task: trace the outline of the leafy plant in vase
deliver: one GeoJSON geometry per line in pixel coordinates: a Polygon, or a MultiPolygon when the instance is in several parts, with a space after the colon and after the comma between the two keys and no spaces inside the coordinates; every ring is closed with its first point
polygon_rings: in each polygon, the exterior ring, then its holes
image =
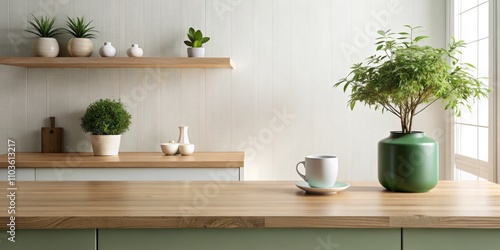
{"type": "Polygon", "coordinates": [[[84,115],[81,119],[81,127],[85,133],[91,133],[90,137],[94,154],[95,155],[117,155],[119,151],[120,140],[122,133],[127,132],[131,123],[131,114],[126,110],[124,105],[119,101],[107,99],[101,99],[89,105],[84,115]]]}
{"type": "Polygon", "coordinates": [[[59,28],[55,28],[55,18],[50,18],[46,16],[42,16],[38,18],[32,14],[33,20],[28,22],[30,26],[29,28],[25,30],[25,31],[35,35],[38,37],[34,42],[32,46],[32,52],[34,56],[39,57],[57,57],[59,53],[59,46],[57,41],[54,37],[61,34],[62,30],[59,28]]]}
{"type": "Polygon", "coordinates": [[[453,37],[448,49],[418,45],[420,41],[429,37],[425,36],[414,36],[415,30],[419,28],[406,25],[410,32],[394,33],[390,31],[379,31],[376,46],[377,54],[368,57],[364,63],[354,64],[348,76],[339,80],[333,87],[343,86],[344,93],[349,87],[351,91],[349,103],[351,110],[359,102],[377,110],[394,114],[400,119],[401,131],[393,131],[389,137],[379,142],[378,149],[378,180],[387,190],[406,192],[427,192],[437,184],[438,178],[438,143],[421,132],[412,130],[414,117],[438,100],[444,101],[446,109],[452,109],[454,114],[459,115],[462,107],[471,109],[469,102],[472,98],[479,98],[488,96],[489,89],[470,73],[474,66],[470,64],[460,62],[457,56],[465,45],[464,41],[456,41],[453,37]]]}
{"type": "Polygon", "coordinates": [[[68,41],[67,48],[69,55],[73,57],[91,57],[93,50],[93,44],[91,40],[96,38],[95,32],[96,33],[95,27],[89,26],[93,21],[86,21],[84,16],[73,18],[67,17],[67,23],[68,28],[64,28],[65,31],[73,37],[68,41]]]}
{"type": "Polygon", "coordinates": [[[203,36],[202,32],[191,27],[188,31],[187,35],[189,40],[184,41],[185,45],[190,46],[187,50],[188,54],[188,57],[204,57],[205,53],[205,51],[203,47],[202,47],[204,43],[208,42],[211,39],[208,37],[203,37],[203,36]]]}

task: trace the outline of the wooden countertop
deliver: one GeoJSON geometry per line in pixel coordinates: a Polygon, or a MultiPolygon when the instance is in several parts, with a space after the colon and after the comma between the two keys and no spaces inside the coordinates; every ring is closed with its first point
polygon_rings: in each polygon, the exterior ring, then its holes
{"type": "MultiPolygon", "coordinates": [[[[436,188],[427,193],[395,193],[386,191],[376,182],[351,182],[351,188],[333,195],[310,195],[296,188],[293,181],[257,181],[227,182],[222,176],[219,181],[209,182],[18,182],[16,194],[16,229],[81,228],[229,228],[235,227],[256,228],[321,228],[325,227],[338,228],[500,228],[500,185],[486,182],[457,182],[441,181],[436,188]]],[[[4,231],[8,221],[7,182],[0,182],[0,225],[4,231]]]]}
{"type": "MultiPolygon", "coordinates": [[[[172,156],[167,156],[160,152],[121,152],[116,156],[94,156],[93,153],[81,153],[16,153],[16,168],[46,168],[50,167],[63,168],[85,168],[108,167],[126,168],[137,167],[162,168],[178,167],[189,168],[210,168],[214,167],[231,168],[235,168],[244,167],[244,162],[245,152],[196,152],[190,156],[182,156],[178,155],[172,156]]],[[[8,166],[7,155],[5,154],[0,156],[0,167],[4,168],[8,166]]]]}

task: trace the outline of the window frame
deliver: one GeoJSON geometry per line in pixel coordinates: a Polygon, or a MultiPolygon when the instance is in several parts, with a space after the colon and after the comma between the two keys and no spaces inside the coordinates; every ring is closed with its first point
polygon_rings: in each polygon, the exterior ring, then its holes
{"type": "MultiPolygon", "coordinates": [[[[489,153],[488,166],[479,163],[479,167],[474,167],[478,160],[468,157],[455,155],[455,119],[451,111],[448,111],[448,130],[446,144],[447,166],[444,172],[445,174],[444,179],[455,180],[455,166],[457,162],[462,165],[462,169],[479,177],[485,177],[489,180],[500,184],[500,165],[498,159],[498,155],[500,155],[500,147],[498,147],[500,132],[500,128],[498,125],[500,121],[500,110],[497,106],[500,99],[500,91],[496,90],[500,87],[498,82],[500,69],[500,50],[498,44],[500,41],[500,5],[495,1],[489,0],[489,33],[488,37],[489,41],[489,51],[490,55],[489,62],[489,86],[491,90],[488,101],[489,105],[489,117],[488,121],[489,135],[490,138],[488,148],[489,153]],[[490,172],[485,175],[481,172],[490,172]]],[[[447,25],[447,39],[449,43],[454,32],[455,18],[455,11],[454,0],[446,0],[447,8],[446,7],[447,25]]]]}

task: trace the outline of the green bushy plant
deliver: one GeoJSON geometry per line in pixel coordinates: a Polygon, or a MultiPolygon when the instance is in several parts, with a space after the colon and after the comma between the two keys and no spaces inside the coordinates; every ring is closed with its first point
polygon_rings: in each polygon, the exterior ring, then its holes
{"type": "Polygon", "coordinates": [[[68,27],[63,29],[69,34],[76,38],[84,38],[95,39],[96,37],[95,33],[99,32],[98,31],[94,29],[96,28],[89,25],[92,23],[92,20],[87,22],[84,16],[80,17],[73,18],[67,17],[67,21],[66,23],[68,27]]]}
{"type": "Polygon", "coordinates": [[[410,32],[394,33],[390,31],[378,31],[379,37],[377,38],[376,47],[377,54],[368,57],[365,62],[354,64],[348,76],[339,80],[333,87],[337,87],[342,84],[344,92],[350,87],[351,91],[349,105],[352,110],[356,103],[360,102],[372,108],[390,112],[400,118],[402,133],[411,133],[414,117],[436,101],[443,100],[446,104],[445,108],[454,110],[454,114],[459,115],[462,107],[471,108],[469,102],[474,98],[486,97],[489,90],[482,82],[471,74],[474,65],[459,62],[460,49],[465,47],[464,41],[452,39],[448,49],[418,45],[420,41],[429,37],[425,36],[414,36],[415,30],[419,28],[406,25],[410,32]]]}
{"type": "Polygon", "coordinates": [[[131,123],[131,114],[126,110],[124,105],[119,101],[107,99],[101,99],[88,106],[88,107],[84,115],[81,119],[81,127],[84,132],[89,132],[95,135],[118,135],[127,131],[131,123]]]}
{"type": "Polygon", "coordinates": [[[199,30],[195,30],[193,27],[189,28],[187,35],[189,40],[185,40],[184,43],[188,46],[195,48],[200,47],[202,47],[202,45],[210,40],[210,38],[208,37],[203,37],[203,35],[201,31],[199,30]]]}
{"type": "Polygon", "coordinates": [[[51,18],[50,18],[46,16],[42,16],[38,18],[32,14],[33,20],[28,22],[30,26],[29,28],[25,30],[25,31],[35,35],[42,38],[52,38],[62,33],[62,29],[58,28],[55,28],[55,17],[51,18]]]}

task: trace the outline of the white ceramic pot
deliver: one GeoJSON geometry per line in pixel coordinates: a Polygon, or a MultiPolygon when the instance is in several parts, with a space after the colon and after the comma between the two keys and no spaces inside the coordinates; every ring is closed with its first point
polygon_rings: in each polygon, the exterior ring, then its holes
{"type": "Polygon", "coordinates": [[[131,49],[130,47],[127,51],[127,55],[130,57],[141,57],[143,55],[143,51],[139,46],[138,44],[132,44],[131,49]]]}
{"type": "Polygon", "coordinates": [[[51,38],[42,37],[35,39],[35,40],[32,46],[32,52],[34,56],[39,57],[57,57],[59,53],[59,46],[57,40],[54,38],[51,38]]]}
{"type": "Polygon", "coordinates": [[[93,49],[93,44],[91,40],[87,38],[72,38],[68,41],[67,48],[68,52],[71,57],[89,57],[92,55],[93,49]]]}
{"type": "Polygon", "coordinates": [[[99,49],[99,53],[101,57],[115,57],[117,52],[115,47],[112,46],[111,42],[105,42],[103,46],[99,49]]]}
{"type": "Polygon", "coordinates": [[[190,47],[188,48],[187,49],[188,57],[204,57],[205,55],[205,49],[202,47],[192,48],[194,47],[190,47]]]}
{"type": "Polygon", "coordinates": [[[118,155],[121,137],[121,135],[91,135],[90,137],[93,150],[95,156],[101,156],[118,155]]]}

